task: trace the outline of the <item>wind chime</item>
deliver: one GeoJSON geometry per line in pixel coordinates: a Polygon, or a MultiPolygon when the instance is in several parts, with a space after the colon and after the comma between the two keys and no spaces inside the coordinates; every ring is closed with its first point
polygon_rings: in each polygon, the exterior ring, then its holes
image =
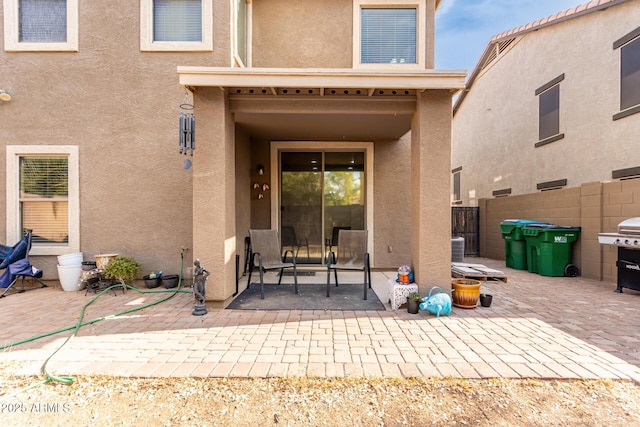
{"type": "MultiPolygon", "coordinates": [[[[189,154],[192,156],[195,149],[195,117],[193,113],[180,111],[179,116],[179,153],[185,155],[189,154]]],[[[185,89],[185,101],[180,105],[180,109],[186,111],[191,111],[195,108],[189,101],[189,93],[187,89],[185,89]]]]}

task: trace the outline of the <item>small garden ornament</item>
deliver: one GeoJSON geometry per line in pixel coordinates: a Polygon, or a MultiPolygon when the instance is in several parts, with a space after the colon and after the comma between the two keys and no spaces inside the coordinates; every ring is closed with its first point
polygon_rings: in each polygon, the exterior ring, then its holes
{"type": "Polygon", "coordinates": [[[206,282],[210,272],[201,266],[199,258],[194,261],[194,276],[193,291],[195,303],[192,314],[198,316],[207,314],[206,306],[205,302],[206,282]]]}
{"type": "Polygon", "coordinates": [[[420,309],[425,310],[432,314],[435,314],[438,318],[441,314],[448,316],[451,312],[452,299],[448,293],[444,293],[440,287],[432,287],[429,292],[428,296],[422,299],[423,302],[420,305],[420,309]],[[436,289],[437,293],[433,293],[436,289]]]}

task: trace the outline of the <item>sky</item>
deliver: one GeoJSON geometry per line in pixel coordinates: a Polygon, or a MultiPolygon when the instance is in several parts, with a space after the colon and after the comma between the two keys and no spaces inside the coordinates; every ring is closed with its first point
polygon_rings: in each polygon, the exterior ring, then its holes
{"type": "Polygon", "coordinates": [[[471,73],[492,36],[579,5],[588,2],[588,0],[443,0],[436,14],[436,36],[435,61],[436,69],[451,70],[467,70],[467,76],[471,73]]]}

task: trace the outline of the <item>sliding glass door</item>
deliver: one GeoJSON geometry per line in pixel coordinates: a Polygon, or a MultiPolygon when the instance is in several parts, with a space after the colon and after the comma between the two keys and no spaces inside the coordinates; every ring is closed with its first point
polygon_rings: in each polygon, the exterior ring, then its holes
{"type": "Polygon", "coordinates": [[[294,250],[297,255],[297,262],[301,264],[323,264],[328,251],[336,249],[338,229],[365,229],[365,204],[364,177],[365,171],[364,152],[322,151],[313,152],[282,152],[280,160],[281,167],[280,186],[280,228],[283,250],[294,250]]]}

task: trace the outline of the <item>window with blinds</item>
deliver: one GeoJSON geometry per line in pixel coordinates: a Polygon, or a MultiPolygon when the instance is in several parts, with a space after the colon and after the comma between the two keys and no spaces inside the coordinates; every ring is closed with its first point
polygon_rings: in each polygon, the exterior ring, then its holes
{"type": "Polygon", "coordinates": [[[153,0],[153,40],[156,42],[199,42],[203,41],[202,27],[202,0],[153,0]]]}
{"type": "Polygon", "coordinates": [[[67,41],[67,0],[19,0],[18,8],[19,20],[18,36],[19,42],[51,43],[67,41]]]}
{"type": "Polygon", "coordinates": [[[69,167],[68,156],[21,156],[19,160],[19,185],[20,229],[33,229],[33,244],[42,243],[52,244],[69,242],[69,167]]]}
{"type": "Polygon", "coordinates": [[[361,56],[360,60],[362,64],[391,64],[398,63],[417,64],[417,10],[413,8],[361,8],[361,56]]]}

